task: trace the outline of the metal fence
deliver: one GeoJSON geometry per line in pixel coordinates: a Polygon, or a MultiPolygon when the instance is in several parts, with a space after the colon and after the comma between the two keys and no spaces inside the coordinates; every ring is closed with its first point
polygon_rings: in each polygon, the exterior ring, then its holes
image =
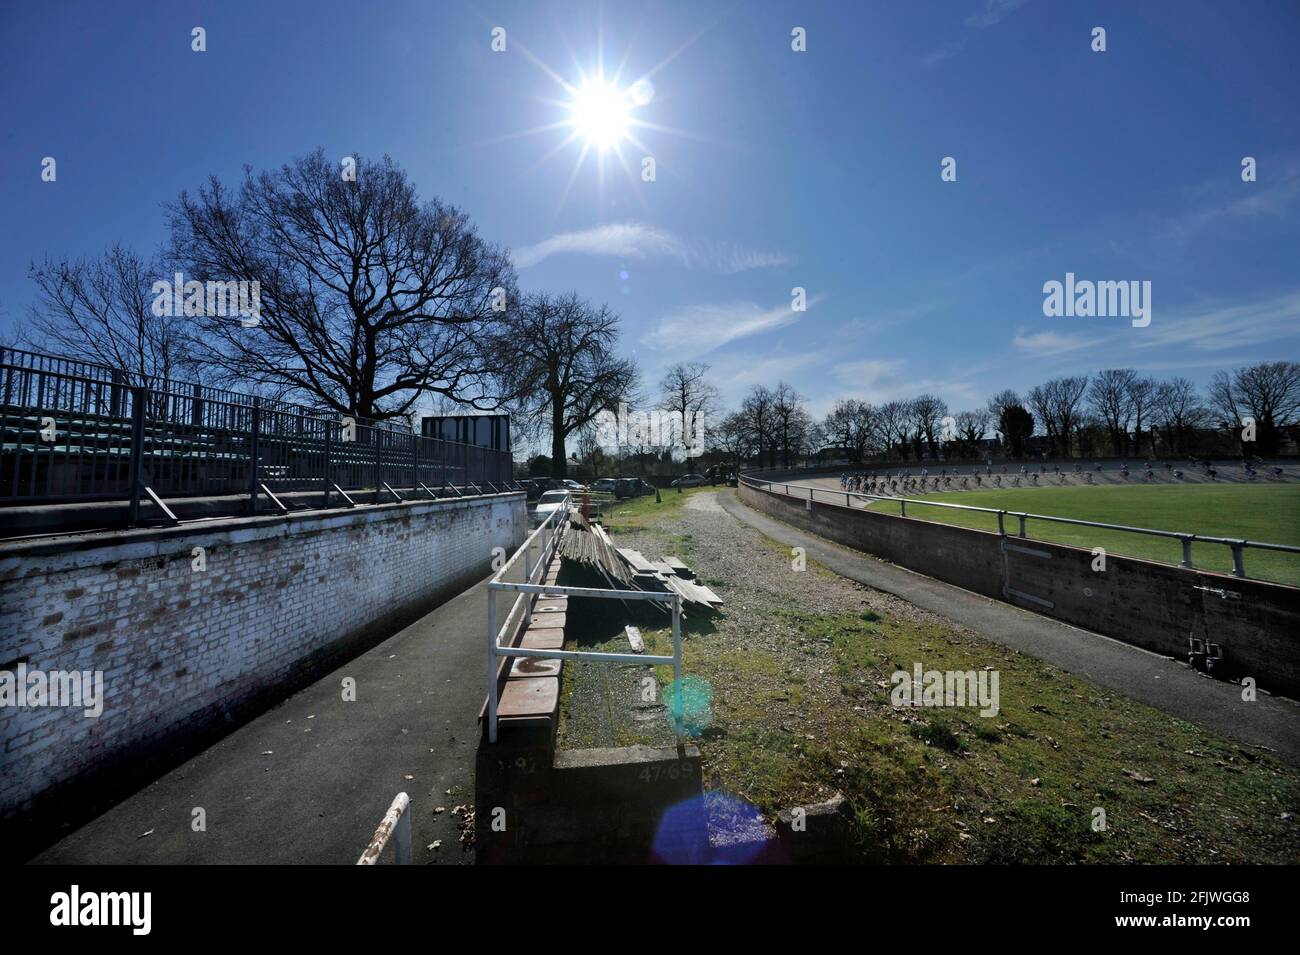
{"type": "Polygon", "coordinates": [[[1244,553],[1247,548],[1300,554],[1300,547],[1249,540],[1198,535],[1194,533],[1170,531],[1096,522],[1084,520],[982,507],[828,489],[779,481],[770,481],[743,474],[739,480],[755,489],[773,492],[779,487],[784,495],[807,501],[815,500],[852,507],[854,500],[863,501],[862,507],[874,502],[891,502],[899,504],[899,516],[908,517],[908,506],[948,509],[996,515],[999,535],[1007,537],[1006,518],[1013,518],[1018,522],[1017,537],[1029,538],[1028,523],[1034,521],[1081,526],[1110,531],[1124,532],[1179,540],[1182,546],[1182,558],[1177,566],[1194,569],[1192,546],[1197,543],[1225,546],[1231,550],[1233,577],[1246,578],[1244,553]],[[797,494],[791,492],[792,487],[798,490],[797,494]]]}
{"type": "Polygon", "coordinates": [[[0,362],[0,503],[45,503],[130,498],[134,521],[140,495],[175,496],[249,494],[255,507],[259,493],[319,491],[328,505],[332,493],[367,490],[402,497],[399,489],[432,494],[431,488],[466,487],[500,490],[512,481],[511,453],[422,436],[393,424],[331,418],[288,403],[186,383],[132,384],[106,373],[102,366],[4,349],[0,355],[23,363],[0,362]]]}

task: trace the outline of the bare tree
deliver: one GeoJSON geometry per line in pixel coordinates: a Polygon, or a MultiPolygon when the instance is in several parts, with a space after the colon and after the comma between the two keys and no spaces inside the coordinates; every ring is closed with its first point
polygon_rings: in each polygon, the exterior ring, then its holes
{"type": "Polygon", "coordinates": [[[496,406],[496,397],[486,389],[487,358],[479,346],[515,299],[513,270],[505,253],[480,239],[464,213],[435,199],[421,205],[408,175],[387,156],[376,163],[357,157],[354,179],[347,180],[320,149],[271,173],[245,169],[242,185],[234,192],[214,177],[193,196],[183,192],[169,207],[173,254],[192,280],[260,282],[260,315],[254,328],[221,316],[195,316],[198,333],[214,348],[206,360],[221,374],[309,397],[334,411],[377,420],[402,416],[426,393],[439,393],[482,409],[496,406]]]}
{"type": "Polygon", "coordinates": [[[993,415],[988,409],[977,409],[958,413],[955,417],[956,432],[965,446],[963,450],[969,449],[972,453],[977,443],[983,440],[993,423],[993,415]]]}
{"type": "Polygon", "coordinates": [[[1121,456],[1125,452],[1129,430],[1134,411],[1132,390],[1137,379],[1136,373],[1131,369],[1104,369],[1093,378],[1087,393],[1089,407],[1104,424],[1110,436],[1114,455],[1121,456]]]}
{"type": "Polygon", "coordinates": [[[1043,417],[1045,426],[1048,430],[1049,438],[1054,435],[1059,442],[1064,457],[1072,457],[1071,444],[1075,431],[1080,424],[1080,405],[1089,385],[1089,376],[1070,376],[1053,379],[1031,391],[1030,399],[1036,413],[1043,417]]]}
{"type": "Polygon", "coordinates": [[[700,362],[676,363],[668,368],[660,382],[661,408],[672,415],[680,432],[688,470],[691,458],[704,450],[694,443],[694,436],[704,429],[705,420],[716,406],[719,399],[718,389],[706,379],[710,365],[700,362]]]}
{"type": "Polygon", "coordinates": [[[876,410],[868,403],[857,399],[844,399],[837,402],[826,417],[821,429],[827,441],[846,450],[852,463],[861,463],[878,442],[879,430],[876,410]]]}
{"type": "MultiPolygon", "coordinates": [[[[1027,398],[1029,406],[1032,410],[1037,422],[1041,424],[1048,441],[1049,455],[1055,457],[1058,453],[1058,442],[1051,390],[1048,384],[1041,384],[1033,387],[1029,392],[1027,398]]],[[[1009,420],[1004,413],[1002,422],[1004,426],[1009,420]]],[[[1068,448],[1068,438],[1066,444],[1068,448]]]]}
{"type": "Polygon", "coordinates": [[[1195,385],[1186,378],[1176,377],[1157,385],[1152,403],[1151,418],[1154,425],[1164,429],[1167,443],[1172,450],[1181,454],[1189,453],[1189,436],[1195,429],[1204,425],[1210,413],[1200,403],[1195,385]]]}
{"type": "Polygon", "coordinates": [[[739,466],[756,454],[756,448],[754,431],[744,411],[738,411],[723,417],[718,425],[710,428],[707,432],[707,437],[711,447],[730,458],[739,466]]]}
{"type": "Polygon", "coordinates": [[[891,401],[883,404],[878,408],[878,421],[884,448],[885,456],[887,461],[895,446],[905,445],[912,413],[909,402],[901,401],[891,401]]]}
{"type": "MultiPolygon", "coordinates": [[[[1134,416],[1135,453],[1141,456],[1144,422],[1149,422],[1158,384],[1152,378],[1135,375],[1129,387],[1129,395],[1134,416]]],[[[1150,440],[1151,454],[1155,453],[1154,435],[1150,440]]]]}
{"type": "Polygon", "coordinates": [[[1269,455],[1276,454],[1279,445],[1280,429],[1294,423],[1300,413],[1300,363],[1291,361],[1261,362],[1233,371],[1230,376],[1225,372],[1217,372],[1210,385],[1210,398],[1228,418],[1228,427],[1238,431],[1243,449],[1247,451],[1249,426],[1253,422],[1258,453],[1269,455]]]}
{"type": "Polygon", "coordinates": [[[812,421],[803,405],[804,398],[792,386],[780,381],[772,393],[772,435],[781,452],[784,467],[791,467],[794,458],[806,450],[812,421]]]}
{"type": "Polygon", "coordinates": [[[767,450],[769,467],[775,466],[775,441],[773,437],[774,415],[773,407],[774,403],[773,393],[764,386],[755,385],[743,401],[741,410],[759,465],[763,465],[763,451],[767,450]]]}
{"type": "Polygon", "coordinates": [[[515,308],[509,328],[502,330],[493,343],[493,351],[500,362],[498,387],[508,406],[526,422],[550,430],[552,473],[556,478],[566,476],[566,438],[593,421],[601,411],[616,411],[620,402],[633,402],[639,376],[634,362],[616,356],[619,317],[604,306],[597,308],[572,293],[561,296],[542,294],[529,295],[515,308]]]}
{"type": "Polygon", "coordinates": [[[153,284],[164,279],[158,259],[146,259],[117,244],[93,260],[50,260],[28,267],[39,292],[23,339],[33,348],[112,367],[123,372],[129,384],[154,383],[193,371],[192,347],[182,317],[155,314],[153,284]]]}
{"type": "Polygon", "coordinates": [[[924,435],[932,455],[938,456],[939,445],[935,435],[941,431],[942,421],[948,414],[948,406],[943,400],[932,394],[923,394],[912,400],[911,404],[912,414],[912,421],[919,435],[924,435]]]}

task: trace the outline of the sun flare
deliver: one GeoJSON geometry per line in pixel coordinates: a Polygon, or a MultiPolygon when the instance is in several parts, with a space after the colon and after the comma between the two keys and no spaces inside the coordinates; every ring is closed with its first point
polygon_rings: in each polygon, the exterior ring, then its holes
{"type": "Polygon", "coordinates": [[[632,121],[632,111],[637,104],[632,89],[621,90],[614,84],[597,77],[587,81],[575,91],[568,107],[571,113],[570,123],[577,134],[582,137],[589,146],[604,150],[615,147],[627,137],[632,121]]]}

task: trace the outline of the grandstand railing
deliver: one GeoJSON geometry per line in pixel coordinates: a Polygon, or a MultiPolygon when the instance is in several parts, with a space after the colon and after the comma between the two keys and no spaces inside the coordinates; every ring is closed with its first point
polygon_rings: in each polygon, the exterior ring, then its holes
{"type": "Polygon", "coordinates": [[[275,492],[318,491],[327,505],[341,492],[367,490],[401,499],[404,493],[437,497],[436,489],[464,487],[497,491],[511,485],[511,453],[423,436],[383,423],[323,416],[292,404],[185,383],[131,384],[102,366],[4,349],[0,357],[21,357],[23,364],[0,362],[0,503],[50,503],[125,498],[131,501],[131,522],[138,520],[141,494],[160,497],[248,494],[255,511],[263,494],[279,507],[275,492]]]}
{"type": "Polygon", "coordinates": [[[821,488],[783,481],[770,481],[749,475],[741,475],[740,481],[753,488],[774,493],[777,487],[786,496],[801,500],[839,504],[842,498],[845,507],[852,507],[853,500],[862,500],[864,507],[873,502],[893,502],[900,506],[899,516],[907,517],[908,506],[940,508],[996,515],[999,535],[1007,537],[1006,518],[1015,518],[1018,522],[1018,538],[1028,538],[1028,521],[1037,521],[1089,527],[1101,530],[1125,532],[1180,540],[1182,547],[1182,558],[1178,566],[1193,569],[1192,545],[1198,543],[1227,546],[1231,551],[1234,577],[1247,578],[1243,554],[1248,548],[1300,554],[1300,547],[1251,540],[1206,536],[1196,534],[1089,521],[1085,520],[991,508],[905,498],[889,495],[875,495],[852,491],[821,488]],[[800,493],[791,493],[792,486],[800,493]]]}

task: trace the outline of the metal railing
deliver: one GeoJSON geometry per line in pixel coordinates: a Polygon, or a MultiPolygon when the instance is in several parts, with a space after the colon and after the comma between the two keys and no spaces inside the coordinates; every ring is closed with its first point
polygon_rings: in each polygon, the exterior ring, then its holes
{"type": "Polygon", "coordinates": [[[159,496],[248,494],[256,511],[259,493],[320,491],[327,507],[335,491],[369,489],[378,497],[396,486],[418,496],[433,488],[510,485],[512,476],[511,452],[461,444],[349,418],[335,419],[304,413],[301,408],[252,396],[237,396],[194,385],[183,391],[154,389],[76,373],[85,367],[0,364],[0,502],[15,503],[130,498],[133,523],[138,517],[140,495],[145,488],[159,496]]]}
{"type": "Polygon", "coordinates": [[[488,736],[490,744],[497,742],[500,669],[499,658],[526,657],[604,663],[625,663],[672,666],[674,671],[673,714],[674,733],[680,738],[682,730],[681,596],[675,593],[575,587],[547,584],[542,581],[557,550],[570,516],[571,496],[563,506],[552,511],[492,577],[488,586],[488,736]],[[521,625],[526,625],[537,599],[564,596],[647,601],[669,605],[672,613],[673,656],[587,651],[529,649],[513,645],[521,625]],[[500,591],[516,595],[504,622],[498,629],[496,597],[500,591]],[[503,579],[522,558],[525,581],[515,582],[503,579]]]}
{"type": "Polygon", "coordinates": [[[1244,552],[1248,548],[1300,554],[1300,547],[1244,539],[1226,538],[1045,515],[991,508],[905,498],[888,495],[875,495],[845,490],[841,491],[779,481],[769,481],[742,474],[740,481],[760,491],[780,487],[785,495],[796,499],[837,504],[842,496],[846,507],[851,507],[854,499],[866,502],[898,502],[900,509],[899,516],[907,517],[907,506],[940,508],[996,515],[999,536],[1007,537],[1006,520],[1009,516],[1018,520],[1018,537],[1028,539],[1027,525],[1030,520],[1087,527],[1103,530],[1123,532],[1179,540],[1182,546],[1182,557],[1178,566],[1195,570],[1192,555],[1192,544],[1199,543],[1227,546],[1231,551],[1233,576],[1245,579],[1244,552]],[[794,494],[789,490],[793,486],[806,494],[794,494]]]}

